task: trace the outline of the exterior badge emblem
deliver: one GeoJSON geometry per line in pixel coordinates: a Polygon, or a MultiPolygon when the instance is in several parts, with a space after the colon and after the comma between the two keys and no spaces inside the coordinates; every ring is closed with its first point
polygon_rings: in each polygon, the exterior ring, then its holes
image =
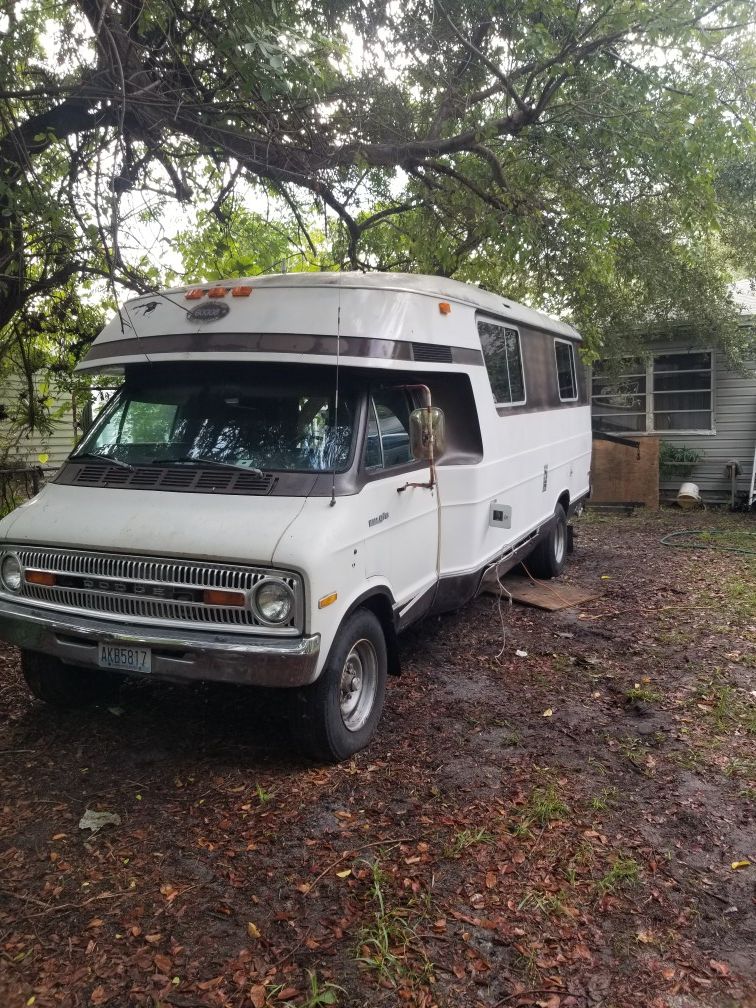
{"type": "Polygon", "coordinates": [[[205,302],[198,305],[187,312],[187,320],[194,322],[206,322],[218,320],[226,316],[229,312],[229,305],[224,302],[205,302]]]}

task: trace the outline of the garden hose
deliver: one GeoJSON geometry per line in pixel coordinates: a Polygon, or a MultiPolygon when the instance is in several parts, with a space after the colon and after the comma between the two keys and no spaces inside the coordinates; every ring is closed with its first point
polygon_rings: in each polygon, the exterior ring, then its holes
{"type": "Polygon", "coordinates": [[[670,533],[660,539],[662,545],[680,548],[710,550],[726,552],[732,552],[749,555],[756,555],[756,548],[750,549],[738,547],[717,545],[712,543],[671,541],[686,537],[706,535],[707,536],[720,536],[729,535],[748,536],[754,538],[754,546],[756,547],[756,532],[733,532],[726,530],[702,529],[700,530],[683,530],[670,533]]]}

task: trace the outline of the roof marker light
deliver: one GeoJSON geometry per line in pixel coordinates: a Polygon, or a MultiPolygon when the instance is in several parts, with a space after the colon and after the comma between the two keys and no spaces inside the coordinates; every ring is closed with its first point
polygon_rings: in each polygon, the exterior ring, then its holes
{"type": "Polygon", "coordinates": [[[447,302],[439,302],[439,310],[442,315],[448,315],[451,311],[451,305],[447,302]]]}
{"type": "Polygon", "coordinates": [[[205,290],[201,288],[193,288],[188,290],[185,294],[185,299],[190,300],[195,300],[200,299],[205,295],[205,290]]]}
{"type": "Polygon", "coordinates": [[[247,286],[242,285],[231,288],[231,293],[233,297],[247,297],[251,295],[252,291],[252,286],[247,286]]]}
{"type": "Polygon", "coordinates": [[[221,298],[225,297],[227,292],[227,288],[219,286],[210,288],[207,292],[209,298],[221,298]]]}

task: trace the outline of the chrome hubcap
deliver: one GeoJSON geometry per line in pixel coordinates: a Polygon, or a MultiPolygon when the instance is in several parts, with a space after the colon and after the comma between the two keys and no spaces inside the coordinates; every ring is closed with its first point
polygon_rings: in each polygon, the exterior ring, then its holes
{"type": "Polygon", "coordinates": [[[348,730],[354,732],[362,728],[367,721],[373,708],[377,685],[377,656],[371,641],[362,638],[354,644],[347,657],[342,670],[340,686],[340,709],[343,722],[348,730]]]}
{"type": "Polygon", "coordinates": [[[555,530],[554,551],[555,559],[557,563],[561,563],[564,556],[566,541],[565,527],[560,523],[558,523],[555,530]]]}

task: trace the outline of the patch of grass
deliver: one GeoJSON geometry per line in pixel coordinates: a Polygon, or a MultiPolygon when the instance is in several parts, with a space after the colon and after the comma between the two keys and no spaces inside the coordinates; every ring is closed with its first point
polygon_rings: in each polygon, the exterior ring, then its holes
{"type": "Polygon", "coordinates": [[[636,701],[640,701],[650,703],[655,703],[661,700],[661,694],[640,683],[635,683],[632,687],[625,692],[626,699],[631,702],[636,701]]]}
{"type": "Polygon", "coordinates": [[[450,844],[445,848],[444,853],[447,856],[457,856],[464,850],[477,844],[490,844],[495,841],[495,837],[484,829],[482,828],[478,830],[462,830],[455,834],[450,844]]]}
{"type": "Polygon", "coordinates": [[[566,910],[567,895],[562,888],[556,893],[547,893],[536,890],[528,890],[523,897],[518,905],[517,909],[522,910],[530,907],[547,914],[555,914],[560,915],[565,914],[566,910]]]}
{"type": "Polygon", "coordinates": [[[551,821],[564,818],[570,814],[570,807],[558,796],[556,785],[551,784],[534,789],[528,801],[526,815],[530,822],[545,826],[551,821]]]}
{"type": "MultiPolygon", "coordinates": [[[[323,1008],[323,1006],[334,1006],[338,1004],[339,996],[347,994],[344,988],[327,981],[321,985],[316,972],[308,970],[309,984],[310,990],[304,995],[305,999],[298,1002],[296,1008],[323,1008]]],[[[285,1008],[295,1008],[293,1002],[286,1001],[285,1008]]]]}
{"type": "Polygon", "coordinates": [[[433,965],[418,945],[416,933],[409,921],[410,911],[403,907],[388,907],[384,890],[387,880],[378,860],[369,864],[371,875],[370,894],[374,907],[371,922],[359,931],[359,947],[356,961],[394,987],[404,984],[419,982],[430,983],[433,979],[433,965]]]}
{"type": "Polygon", "coordinates": [[[589,802],[589,807],[594,811],[607,811],[611,806],[615,804],[618,796],[618,792],[616,787],[610,787],[604,789],[601,793],[592,797],[589,802]]]}
{"type": "Polygon", "coordinates": [[[749,698],[744,697],[741,692],[725,681],[717,668],[714,674],[700,684],[694,695],[694,701],[697,708],[709,718],[715,731],[722,733],[737,729],[756,735],[756,704],[749,698]]]}
{"type": "MultiPolygon", "coordinates": [[[[737,607],[738,613],[748,617],[756,616],[756,564],[754,564],[754,577],[749,579],[733,576],[725,580],[722,587],[727,598],[737,607]]],[[[756,541],[752,536],[749,548],[753,549],[756,541]]]]}
{"type": "Polygon", "coordinates": [[[612,893],[622,888],[638,884],[640,880],[639,865],[633,858],[625,857],[619,857],[612,863],[608,872],[594,884],[600,894],[612,893]]]}
{"type": "Polygon", "coordinates": [[[270,801],[273,797],[275,792],[271,791],[268,791],[259,784],[255,784],[255,788],[259,802],[263,805],[270,801]]]}

